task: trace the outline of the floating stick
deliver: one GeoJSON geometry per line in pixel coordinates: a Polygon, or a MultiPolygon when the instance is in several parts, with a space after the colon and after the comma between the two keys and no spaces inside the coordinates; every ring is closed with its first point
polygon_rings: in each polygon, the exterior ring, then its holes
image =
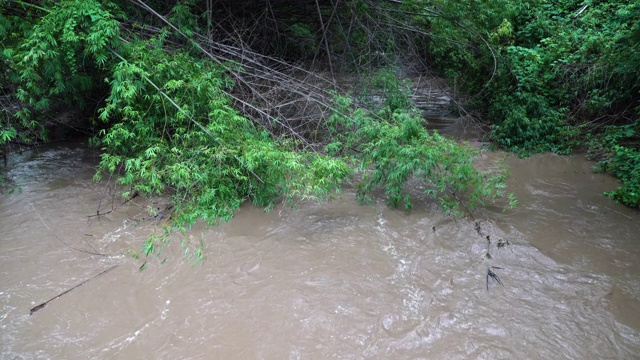
{"type": "Polygon", "coordinates": [[[48,300],[30,309],[30,316],[34,313],[43,308],[49,303],[57,299],[75,289],[83,285],[89,281],[112,270],[118,266],[119,265],[115,265],[111,267],[86,280],[71,288],[48,300]]]}

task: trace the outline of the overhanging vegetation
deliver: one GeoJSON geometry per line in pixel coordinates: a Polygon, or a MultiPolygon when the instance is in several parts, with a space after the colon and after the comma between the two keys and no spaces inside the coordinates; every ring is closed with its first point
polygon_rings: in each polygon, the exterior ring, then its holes
{"type": "MultiPolygon", "coordinates": [[[[597,133],[606,125],[619,126],[635,122],[638,112],[637,49],[638,25],[631,20],[640,12],[635,4],[598,3],[577,14],[578,2],[440,1],[231,1],[195,0],[181,1],[95,0],[31,1],[0,0],[4,92],[21,102],[20,111],[3,113],[0,143],[42,139],[41,112],[60,104],[87,109],[96,115],[87,120],[96,131],[93,142],[105,150],[100,168],[118,177],[120,184],[142,193],[171,193],[175,197],[177,224],[228,219],[244,201],[269,208],[278,202],[328,198],[357,171],[360,197],[365,199],[382,186],[391,204],[411,208],[410,178],[421,182],[426,195],[439,199],[443,211],[470,214],[481,205],[505,197],[503,173],[484,175],[472,167],[473,150],[425,130],[423,118],[413,109],[398,68],[428,74],[433,68],[448,76],[457,88],[464,87],[469,102],[457,108],[482,123],[493,124],[492,137],[496,145],[523,153],[551,150],[563,153],[580,144],[578,134],[597,133]],[[382,95],[382,101],[368,104],[349,92],[338,79],[345,74],[360,80],[356,83],[382,95]],[[590,30],[605,16],[607,31],[590,30]]],[[[625,156],[625,164],[640,158],[631,141],[625,156]]]]}

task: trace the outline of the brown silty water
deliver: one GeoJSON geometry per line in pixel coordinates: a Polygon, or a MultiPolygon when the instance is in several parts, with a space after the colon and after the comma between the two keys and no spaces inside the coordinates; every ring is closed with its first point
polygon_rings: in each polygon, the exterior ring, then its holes
{"type": "MultiPolygon", "coordinates": [[[[197,227],[182,238],[192,245],[204,241],[204,262],[195,266],[183,254],[179,237],[149,261],[146,271],[137,270],[144,260],[131,257],[148,235],[159,232],[163,222],[147,221],[148,206],[164,206],[140,199],[118,206],[110,214],[92,218],[100,203],[104,212],[112,208],[107,184],[91,182],[98,156],[85,147],[70,144],[11,156],[6,172],[23,191],[0,196],[0,359],[566,359],[634,359],[640,354],[640,218],[637,212],[611,202],[601,192],[617,188],[616,180],[605,174],[594,174],[584,157],[535,156],[524,160],[506,156],[512,174],[508,188],[518,196],[519,206],[513,210],[493,208],[479,215],[480,235],[473,220],[441,217],[434,205],[424,204],[409,214],[380,205],[360,206],[349,192],[329,204],[301,204],[297,209],[279,208],[269,213],[247,205],[232,221],[213,228],[197,227]],[[30,316],[28,310],[114,265],[114,269],[57,298],[30,316]],[[486,276],[490,266],[503,285],[486,276]]],[[[487,167],[504,154],[485,152],[477,162],[487,167]]]]}

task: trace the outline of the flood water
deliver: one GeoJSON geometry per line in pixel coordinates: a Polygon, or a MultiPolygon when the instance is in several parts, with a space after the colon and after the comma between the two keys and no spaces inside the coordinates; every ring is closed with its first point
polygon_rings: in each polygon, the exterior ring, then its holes
{"type": "MultiPolygon", "coordinates": [[[[453,220],[439,215],[434,205],[420,205],[410,214],[379,205],[359,206],[350,192],[328,204],[301,204],[298,209],[278,208],[268,214],[249,206],[242,208],[233,221],[214,228],[197,227],[183,238],[189,249],[203,240],[205,260],[197,266],[185,256],[178,237],[140,271],[143,260],[132,257],[148,235],[160,231],[162,223],[147,219],[150,206],[163,208],[163,201],[136,199],[122,207],[120,198],[113,199],[107,183],[92,183],[97,155],[82,146],[68,144],[11,156],[6,173],[22,191],[0,196],[0,359],[499,359],[640,359],[640,213],[616,204],[601,194],[618,186],[612,177],[591,172],[592,165],[581,156],[565,157],[541,155],[528,159],[506,158],[513,174],[508,185],[520,201],[517,209],[504,211],[496,206],[479,215],[480,234],[473,220],[453,220]],[[115,264],[116,268],[81,285],[29,316],[29,309],[77,285],[115,264]],[[490,266],[503,284],[486,278],[490,266]],[[112,208],[116,210],[101,217],[87,217],[112,208]]],[[[478,162],[487,166],[504,155],[486,152],[478,162]]]]}

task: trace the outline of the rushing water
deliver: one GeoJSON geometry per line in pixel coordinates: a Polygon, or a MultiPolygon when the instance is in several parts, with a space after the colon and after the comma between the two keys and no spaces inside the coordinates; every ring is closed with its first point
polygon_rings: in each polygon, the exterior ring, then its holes
{"type": "MultiPolygon", "coordinates": [[[[521,203],[516,210],[489,209],[479,220],[481,236],[472,220],[451,220],[438,214],[433,205],[418,206],[410,215],[381,205],[359,206],[350,193],[328,204],[303,204],[297,209],[280,208],[268,213],[245,206],[231,223],[208,229],[198,226],[184,240],[192,245],[205,241],[204,263],[195,266],[185,258],[178,238],[148,262],[147,270],[138,271],[142,261],[132,256],[149,234],[160,231],[161,223],[146,219],[149,206],[162,207],[164,203],[137,199],[122,207],[105,184],[91,182],[97,156],[85,147],[68,145],[11,156],[6,172],[22,190],[0,198],[0,359],[463,359],[634,359],[640,354],[640,215],[601,196],[603,191],[614,189],[618,183],[607,175],[591,173],[592,164],[579,157],[536,156],[525,160],[507,158],[513,175],[508,184],[521,203]],[[30,316],[29,309],[115,265],[114,269],[61,296],[30,316]],[[491,279],[487,285],[487,271],[492,265],[504,286],[491,279]],[[101,217],[87,217],[111,209],[115,210],[101,217]],[[497,248],[500,239],[510,245],[497,248]]],[[[487,153],[478,162],[486,165],[502,155],[487,153]]]]}

